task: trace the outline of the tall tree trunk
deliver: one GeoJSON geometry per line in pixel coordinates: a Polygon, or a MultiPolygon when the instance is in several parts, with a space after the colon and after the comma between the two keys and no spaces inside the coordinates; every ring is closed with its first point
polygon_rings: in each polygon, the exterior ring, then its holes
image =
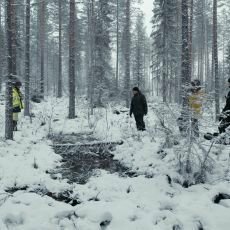
{"type": "Polygon", "coordinates": [[[58,75],[58,98],[61,98],[62,96],[62,0],[59,0],[59,58],[58,75]]]}
{"type": "Polygon", "coordinates": [[[193,64],[192,66],[193,60],[193,51],[192,47],[193,39],[193,7],[194,9],[193,4],[193,0],[190,0],[190,8],[189,23],[189,55],[190,57],[189,62],[190,60],[189,67],[189,77],[191,80],[193,73],[192,75],[193,71],[192,68],[193,64]]]}
{"type": "Polygon", "coordinates": [[[86,52],[86,56],[85,54],[87,67],[86,69],[87,85],[87,98],[90,99],[90,91],[91,89],[90,84],[90,80],[91,60],[91,31],[91,7],[90,3],[87,3],[87,35],[86,52]]]}
{"type": "Polygon", "coordinates": [[[6,84],[6,95],[5,116],[5,138],[8,139],[13,139],[13,120],[12,122],[13,116],[12,93],[12,81],[14,76],[16,76],[16,34],[15,21],[16,23],[15,14],[15,4],[14,0],[7,0],[6,5],[7,3],[7,10],[6,8],[7,18],[7,45],[8,53],[7,57],[8,71],[8,78],[6,84]]]}
{"type": "Polygon", "coordinates": [[[200,80],[200,76],[201,70],[200,72],[201,66],[201,44],[199,44],[199,47],[197,51],[197,57],[198,55],[197,60],[197,75],[199,80],[200,80]]]}
{"type": "Polygon", "coordinates": [[[58,62],[57,59],[59,60],[59,55],[58,54],[58,59],[57,56],[55,50],[55,42],[53,42],[54,46],[53,52],[52,55],[52,72],[53,80],[52,78],[53,82],[52,80],[53,90],[53,95],[56,96],[58,94],[56,88],[57,90],[57,84],[58,82],[56,78],[55,77],[57,74],[57,68],[59,73],[59,66],[58,69],[56,64],[58,63],[59,65],[59,61],[58,62]]]}
{"type": "Polygon", "coordinates": [[[36,72],[34,82],[35,80],[34,88],[37,90],[35,91],[37,96],[40,95],[39,73],[40,73],[40,51],[39,40],[40,36],[39,33],[40,27],[39,27],[40,21],[39,23],[40,19],[39,0],[36,1],[38,7],[37,11],[36,24],[37,28],[38,28],[36,32],[36,72]]]}
{"type": "Polygon", "coordinates": [[[220,92],[219,82],[218,65],[218,52],[217,35],[217,0],[213,0],[213,51],[214,67],[215,85],[215,108],[216,118],[217,120],[220,112],[220,97],[219,99],[220,92]]]}
{"type": "Polygon", "coordinates": [[[89,8],[89,28],[88,26],[89,32],[89,66],[90,70],[89,74],[88,91],[89,91],[88,94],[90,98],[90,114],[93,115],[94,101],[94,87],[95,63],[95,16],[94,7],[95,3],[94,0],[90,0],[90,2],[88,6],[89,8]]]}
{"type": "MultiPolygon", "coordinates": [[[[48,98],[49,94],[50,85],[49,82],[50,82],[49,79],[50,77],[49,76],[50,70],[49,72],[50,66],[49,66],[51,62],[50,59],[51,54],[52,56],[52,52],[48,52],[50,51],[47,49],[45,50],[45,54],[44,58],[45,56],[46,66],[46,76],[45,80],[46,84],[44,84],[45,92],[46,90],[46,95],[48,98]]],[[[54,51],[54,41],[53,40],[50,46],[52,51],[53,49],[54,51]]],[[[48,46],[49,46],[48,40],[47,42],[48,46]]]]}
{"type": "Polygon", "coordinates": [[[136,71],[134,71],[134,75],[136,75],[136,80],[135,78],[136,85],[140,88],[142,88],[143,84],[143,79],[141,77],[141,54],[140,39],[140,32],[138,27],[137,36],[137,46],[136,61],[135,65],[134,70],[136,69],[136,71]]]}
{"type": "Polygon", "coordinates": [[[160,63],[159,57],[157,54],[157,61],[156,59],[157,65],[156,73],[157,87],[157,97],[158,97],[160,93],[159,90],[160,92],[160,87],[159,87],[161,83],[160,74],[160,67],[159,69],[160,63]]]}
{"type": "MultiPolygon", "coordinates": [[[[226,57],[225,59],[226,51],[225,43],[226,39],[225,32],[224,30],[222,42],[223,49],[222,58],[223,58],[222,65],[222,73],[220,81],[220,89],[223,89],[225,84],[225,65],[226,57]]],[[[223,90],[222,93],[220,91],[220,97],[225,96],[222,94],[224,94],[223,90]]],[[[227,23],[227,19],[225,17],[225,23],[227,23]]]]}
{"type": "Polygon", "coordinates": [[[202,31],[200,35],[200,67],[199,78],[202,84],[203,84],[205,79],[204,78],[204,62],[205,46],[205,15],[204,17],[205,6],[204,1],[202,1],[201,8],[201,31],[202,31]]]}
{"type": "Polygon", "coordinates": [[[188,104],[188,100],[187,99],[188,95],[188,91],[187,88],[191,80],[190,77],[190,64],[189,45],[189,30],[188,25],[189,27],[188,14],[188,0],[182,0],[182,57],[181,62],[182,60],[181,71],[182,91],[181,93],[183,102],[183,106],[186,112],[188,104]]]}
{"type": "Polygon", "coordinates": [[[163,73],[162,80],[162,90],[163,102],[166,103],[167,99],[167,65],[168,59],[167,44],[166,39],[167,41],[167,29],[166,14],[167,14],[165,6],[167,5],[166,1],[163,7],[163,56],[162,69],[163,73]]]}
{"type": "Polygon", "coordinates": [[[211,87],[213,95],[214,93],[215,95],[215,73],[213,72],[215,72],[214,57],[213,42],[212,40],[212,56],[211,69],[212,83],[211,87]]]}
{"type": "MultiPolygon", "coordinates": [[[[3,62],[2,64],[3,60],[3,56],[2,51],[4,50],[0,49],[0,53],[1,51],[0,56],[0,94],[2,90],[2,79],[3,77],[2,78],[3,70],[3,62]]],[[[0,32],[3,32],[2,27],[2,1],[0,0],[0,32]]],[[[2,46],[1,43],[0,46],[2,46]]]]}
{"type": "Polygon", "coordinates": [[[116,17],[117,15],[116,22],[116,90],[118,90],[119,78],[119,0],[117,0],[117,13],[116,17]]]}
{"type": "Polygon", "coordinates": [[[74,119],[75,117],[75,58],[76,54],[75,49],[76,51],[75,44],[75,34],[76,24],[75,26],[76,15],[75,0],[70,0],[69,7],[70,5],[70,10],[69,29],[69,119],[74,119]]]}
{"type": "Polygon", "coordinates": [[[29,116],[30,114],[30,77],[30,15],[30,0],[27,0],[26,3],[26,33],[25,56],[25,107],[24,114],[25,116],[29,116]]]}
{"type": "MultiPolygon", "coordinates": [[[[178,54],[178,58],[177,67],[175,73],[175,74],[177,77],[175,79],[175,102],[181,104],[182,102],[180,94],[181,90],[181,78],[179,77],[181,73],[181,56],[179,51],[178,54]]],[[[177,45],[177,49],[180,50],[181,38],[181,5],[179,1],[177,1],[177,18],[176,16],[177,22],[177,26],[176,24],[177,30],[177,39],[178,43],[177,45]]]]}
{"type": "MultiPolygon", "coordinates": [[[[206,87],[206,91],[210,92],[209,91],[211,90],[210,75],[210,71],[209,67],[210,69],[209,62],[209,49],[208,32],[208,21],[207,14],[205,14],[205,25],[204,23],[205,27],[204,29],[205,31],[205,73],[206,87]]],[[[205,0],[205,9],[207,6],[207,4],[205,0]]]]}
{"type": "Polygon", "coordinates": [[[126,99],[126,107],[129,107],[130,101],[130,47],[131,43],[130,26],[130,0],[126,0],[126,8],[125,25],[125,61],[125,87],[124,87],[126,99]]]}
{"type": "Polygon", "coordinates": [[[41,97],[45,98],[44,97],[44,92],[45,94],[44,85],[44,66],[45,52],[44,47],[45,49],[45,3],[46,5],[45,0],[42,0],[40,4],[41,4],[40,11],[40,57],[41,61],[40,66],[41,64],[40,69],[41,73],[40,80],[40,91],[41,97]]]}

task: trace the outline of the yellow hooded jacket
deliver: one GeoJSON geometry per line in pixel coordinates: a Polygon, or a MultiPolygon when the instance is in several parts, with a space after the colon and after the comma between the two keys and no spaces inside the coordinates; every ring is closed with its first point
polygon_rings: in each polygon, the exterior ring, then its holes
{"type": "Polygon", "coordinates": [[[204,94],[202,91],[203,90],[200,90],[196,92],[191,94],[192,95],[189,95],[188,99],[189,103],[189,107],[190,107],[192,111],[195,116],[197,115],[198,116],[202,114],[202,105],[204,94]]]}
{"type": "Polygon", "coordinates": [[[22,109],[24,108],[22,100],[22,95],[20,91],[14,87],[13,88],[13,108],[15,108],[20,107],[18,108],[22,109]]]}

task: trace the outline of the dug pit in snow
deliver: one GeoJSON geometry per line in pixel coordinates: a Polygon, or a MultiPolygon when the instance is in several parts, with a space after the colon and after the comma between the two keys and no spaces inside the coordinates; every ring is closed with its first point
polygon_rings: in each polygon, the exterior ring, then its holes
{"type": "Polygon", "coordinates": [[[225,200],[230,199],[230,195],[222,193],[220,193],[214,197],[213,201],[215,204],[219,204],[222,200],[225,200]]]}
{"type": "Polygon", "coordinates": [[[118,160],[114,160],[111,152],[114,151],[116,146],[124,143],[122,142],[100,142],[94,139],[89,135],[85,135],[74,134],[70,135],[66,135],[58,136],[52,139],[54,143],[53,147],[56,153],[62,155],[62,165],[53,172],[49,172],[52,174],[53,178],[57,178],[60,173],[62,178],[68,179],[69,183],[74,183],[85,184],[91,176],[95,175],[96,169],[102,169],[107,171],[111,173],[118,173],[122,176],[135,176],[128,168],[121,164],[118,160]]]}
{"type": "Polygon", "coordinates": [[[42,196],[47,196],[57,201],[69,204],[72,206],[75,206],[81,203],[81,202],[76,196],[72,197],[73,193],[72,191],[65,191],[61,193],[53,193],[43,187],[39,187],[31,189],[27,186],[21,187],[14,186],[16,187],[8,188],[5,190],[6,194],[13,194],[19,191],[22,191],[31,193],[35,193],[42,196]]]}

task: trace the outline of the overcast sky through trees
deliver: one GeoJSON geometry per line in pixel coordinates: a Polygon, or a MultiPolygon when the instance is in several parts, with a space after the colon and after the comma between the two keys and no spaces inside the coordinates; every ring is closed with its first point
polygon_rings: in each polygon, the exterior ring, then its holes
{"type": "Polygon", "coordinates": [[[151,23],[150,23],[152,16],[152,8],[153,6],[152,1],[148,0],[144,0],[142,8],[145,14],[145,19],[146,23],[147,31],[150,36],[151,33],[151,23]]]}

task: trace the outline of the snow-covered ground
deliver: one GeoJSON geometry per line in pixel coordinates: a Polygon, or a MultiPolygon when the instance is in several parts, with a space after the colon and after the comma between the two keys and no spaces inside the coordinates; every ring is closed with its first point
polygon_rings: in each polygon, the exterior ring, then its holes
{"type": "MultiPolygon", "coordinates": [[[[205,229],[210,230],[229,230],[230,222],[230,199],[223,200],[217,205],[213,201],[218,193],[230,194],[229,173],[230,162],[229,158],[230,146],[214,145],[211,151],[212,169],[207,177],[208,183],[200,184],[185,188],[180,185],[184,179],[178,172],[178,157],[176,149],[183,145],[183,141],[177,136],[176,117],[168,107],[165,112],[166,126],[175,132],[176,139],[180,142],[178,146],[159,152],[164,144],[165,136],[159,123],[161,116],[162,106],[153,101],[150,105],[149,113],[146,118],[147,132],[137,133],[133,119],[124,112],[118,115],[113,113],[115,106],[108,106],[108,109],[95,109],[95,116],[90,116],[87,107],[87,102],[83,99],[79,99],[76,104],[77,117],[73,120],[67,120],[67,99],[56,99],[52,98],[40,104],[33,104],[32,110],[35,116],[32,120],[22,117],[19,126],[20,131],[16,132],[14,141],[4,141],[4,105],[0,105],[1,116],[0,121],[1,134],[0,149],[0,230],[10,229],[15,230],[70,230],[74,229],[85,230],[178,230],[182,229],[187,230],[205,229]],[[100,170],[85,184],[68,184],[65,179],[52,179],[48,172],[61,164],[61,156],[55,154],[52,148],[52,142],[46,137],[55,133],[69,134],[74,133],[92,133],[97,139],[105,141],[114,141],[123,140],[124,144],[115,148],[114,157],[139,175],[133,178],[123,177],[100,170]],[[74,206],[61,202],[55,201],[52,197],[33,192],[40,188],[46,189],[54,194],[72,190],[72,195],[80,200],[81,204],[74,206]],[[12,188],[18,188],[18,191],[12,192],[12,188]],[[168,175],[173,180],[170,184],[168,175]]],[[[201,138],[200,142],[204,149],[209,149],[211,143],[201,138]]],[[[204,118],[203,125],[210,117],[208,113],[204,118]]],[[[119,110],[124,110],[124,108],[115,107],[119,110]]]]}

